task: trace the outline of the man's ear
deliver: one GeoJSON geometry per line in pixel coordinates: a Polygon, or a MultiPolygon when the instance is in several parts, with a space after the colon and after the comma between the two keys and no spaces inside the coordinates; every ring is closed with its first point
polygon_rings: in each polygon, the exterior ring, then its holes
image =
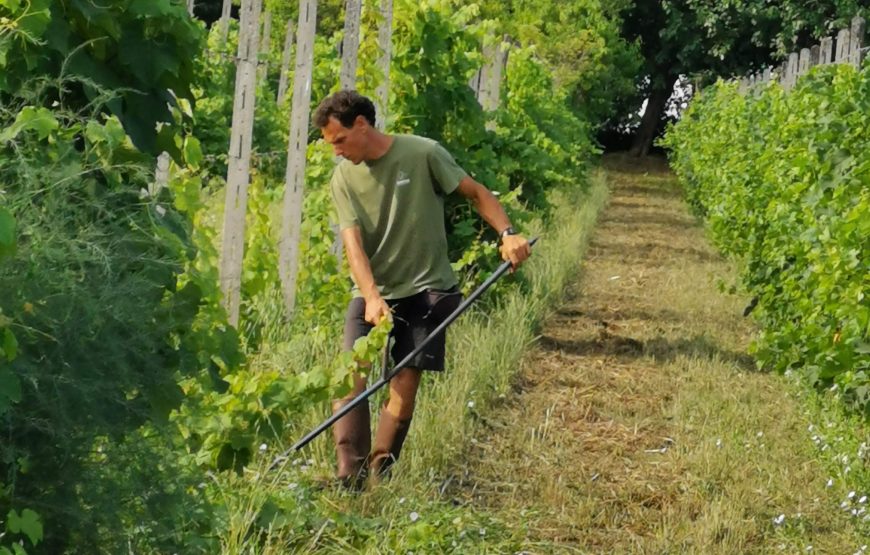
{"type": "Polygon", "coordinates": [[[368,120],[363,115],[359,115],[355,118],[353,126],[356,127],[365,127],[369,125],[368,120]]]}

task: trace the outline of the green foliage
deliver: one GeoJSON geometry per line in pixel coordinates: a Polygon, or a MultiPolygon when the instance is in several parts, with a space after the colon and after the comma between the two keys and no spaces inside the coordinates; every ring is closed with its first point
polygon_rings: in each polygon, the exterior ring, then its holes
{"type": "Polygon", "coordinates": [[[487,17],[499,20],[507,33],[523,47],[533,47],[538,56],[546,63],[556,90],[567,92],[570,108],[596,128],[611,117],[614,107],[635,95],[635,82],[641,63],[638,46],[621,36],[622,18],[620,12],[632,3],[622,0],[513,0],[508,2],[483,2],[483,13],[487,17]]]}
{"type": "Polygon", "coordinates": [[[870,67],[858,72],[849,65],[817,67],[788,94],[775,84],[756,94],[743,96],[734,84],[719,83],[697,99],[681,122],[670,130],[666,143],[673,151],[672,163],[685,185],[688,200],[707,221],[714,240],[722,251],[743,261],[743,286],[760,301],[755,312],[764,332],[754,348],[760,363],[780,371],[798,370],[813,384],[823,387],[836,386],[846,403],[870,415],[870,241],[870,194],[866,185],[870,169],[867,100],[870,89],[870,67]]]}
{"type": "MultiPolygon", "coordinates": [[[[203,372],[216,359],[227,365],[237,364],[237,344],[233,330],[197,327],[203,291],[193,283],[179,283],[178,278],[188,257],[190,227],[183,217],[162,199],[142,195],[149,187],[145,163],[154,163],[135,149],[117,118],[83,119],[67,112],[25,107],[16,114],[1,114],[16,130],[0,148],[0,178],[5,184],[4,230],[8,228],[8,216],[14,216],[20,240],[0,269],[0,309],[14,322],[15,336],[8,325],[0,326],[6,358],[17,357],[0,367],[4,387],[2,459],[3,482],[15,485],[9,491],[19,500],[39,499],[53,525],[45,534],[50,550],[70,542],[84,547],[104,542],[96,539],[97,530],[62,514],[87,514],[83,506],[118,503],[111,497],[135,487],[135,474],[120,475],[92,460],[93,448],[108,436],[119,442],[148,422],[163,423],[183,399],[178,377],[203,372]],[[95,483],[114,484],[115,491],[98,493],[85,485],[95,483]]],[[[105,511],[96,522],[120,519],[117,511],[105,511]]],[[[143,471],[154,473],[155,460],[143,471]]],[[[195,156],[195,146],[183,149],[195,156]]]]}
{"type": "Polygon", "coordinates": [[[100,108],[118,117],[138,148],[150,152],[175,151],[171,128],[174,121],[167,105],[176,105],[176,98],[192,98],[189,86],[193,73],[193,60],[200,47],[201,28],[189,18],[182,3],[169,0],[124,0],[100,4],[84,0],[4,0],[0,5],[0,105],[17,96],[36,98],[46,106],[57,100],[72,110],[80,110],[101,97],[100,108]],[[169,124],[160,133],[154,128],[157,123],[169,124]]]}
{"type": "MultiPolygon", "coordinates": [[[[202,30],[186,16],[182,1],[125,0],[101,7],[85,0],[0,0],[0,298],[0,512],[16,509],[13,532],[37,542],[36,514],[20,509],[36,502],[47,527],[39,547],[47,552],[217,552],[220,529],[226,522],[227,496],[201,479],[204,472],[244,473],[266,442],[280,445],[330,399],[344,395],[362,363],[377,368],[390,324],[381,324],[350,353],[339,354],[337,337],[350,290],[347,272],[333,252],[332,203],[327,185],[336,161],[322,140],[309,145],[296,310],[291,322],[283,312],[277,257],[289,104],[276,104],[277,62],[283,42],[273,35],[268,82],[259,84],[239,329],[228,326],[219,288],[218,246],[234,81],[235,23],[224,45],[215,26],[200,53],[202,30]],[[173,153],[168,187],[159,191],[151,181],[157,149],[173,153]]],[[[502,109],[484,114],[467,84],[480,65],[483,38],[498,22],[481,21],[478,8],[440,0],[422,4],[401,0],[396,5],[391,105],[392,131],[421,133],[442,141],[475,177],[500,194],[515,224],[548,215],[547,189],[577,185],[591,151],[590,124],[567,108],[571,95],[529,45],[515,49],[507,70],[502,109]]],[[[448,209],[452,257],[470,285],[497,262],[494,238],[466,201],[454,199],[448,209]]],[[[342,2],[331,0],[319,14],[327,31],[316,39],[312,107],[337,86],[342,2]]],[[[366,2],[359,87],[370,95],[382,77],[374,68],[376,13],[366,2]]],[[[390,541],[436,550],[446,546],[445,522],[432,515],[390,541]]],[[[285,3],[269,2],[276,34],[295,9],[285,3]]],[[[307,506],[295,498],[279,500],[285,515],[307,506]]],[[[595,75],[610,58],[600,55],[584,75],[595,75]]],[[[348,535],[367,525],[345,518],[348,535]]],[[[317,515],[306,514],[300,526],[318,521],[317,515]]],[[[275,524],[265,507],[263,528],[275,524]]]]}

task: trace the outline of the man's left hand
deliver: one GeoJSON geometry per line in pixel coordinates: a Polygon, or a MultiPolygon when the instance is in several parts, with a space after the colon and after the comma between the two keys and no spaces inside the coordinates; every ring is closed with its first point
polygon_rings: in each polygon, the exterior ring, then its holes
{"type": "Polygon", "coordinates": [[[521,235],[507,235],[502,238],[502,243],[500,248],[500,252],[503,260],[510,261],[513,269],[517,269],[531,254],[530,246],[527,239],[521,235]]]}

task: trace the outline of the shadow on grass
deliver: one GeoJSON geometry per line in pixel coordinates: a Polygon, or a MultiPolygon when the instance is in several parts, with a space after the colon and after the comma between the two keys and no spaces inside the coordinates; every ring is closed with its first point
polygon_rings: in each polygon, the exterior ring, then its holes
{"type": "MultiPolygon", "coordinates": [[[[613,192],[615,197],[632,197],[655,198],[660,200],[675,201],[680,201],[683,197],[683,190],[675,185],[668,185],[652,184],[648,185],[628,184],[622,184],[614,188],[613,192]]],[[[620,200],[613,199],[610,204],[612,205],[620,200]]]]}
{"type": "Polygon", "coordinates": [[[648,356],[659,362],[671,362],[680,357],[694,358],[712,361],[717,360],[733,366],[741,371],[748,372],[756,371],[755,361],[749,354],[723,349],[704,335],[699,335],[689,338],[673,340],[664,338],[657,338],[645,341],[604,332],[594,339],[572,340],[560,339],[545,335],[539,339],[540,348],[546,351],[556,351],[575,356],[591,357],[614,356],[630,359],[637,359],[648,356]]]}
{"type": "Polygon", "coordinates": [[[675,311],[668,309],[661,309],[653,311],[649,311],[632,307],[625,309],[614,309],[596,308],[581,310],[570,308],[564,308],[556,311],[556,315],[561,317],[573,319],[587,318],[593,321],[608,321],[616,323],[627,320],[635,320],[652,322],[656,323],[663,322],[680,322],[684,321],[685,317],[675,311]]]}
{"type": "Polygon", "coordinates": [[[701,227],[699,223],[687,217],[680,217],[668,214],[634,210],[626,209],[614,214],[609,214],[600,220],[602,224],[618,224],[634,226],[651,225],[670,227],[678,229],[693,229],[701,227]]]}
{"type": "Polygon", "coordinates": [[[659,242],[649,242],[634,245],[625,243],[613,244],[598,239],[591,242],[589,247],[591,255],[599,257],[603,256],[645,263],[648,266],[659,267],[664,260],[692,261],[703,263],[721,262],[721,257],[715,254],[691,247],[679,247],[659,242]]]}

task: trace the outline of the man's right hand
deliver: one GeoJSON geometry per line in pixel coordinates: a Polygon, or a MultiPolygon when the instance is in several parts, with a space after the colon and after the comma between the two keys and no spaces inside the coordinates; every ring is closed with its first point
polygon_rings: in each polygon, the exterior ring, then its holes
{"type": "Polygon", "coordinates": [[[366,298],[365,321],[373,325],[379,324],[383,318],[391,318],[391,312],[389,307],[383,298],[379,295],[370,298],[366,298]]]}

